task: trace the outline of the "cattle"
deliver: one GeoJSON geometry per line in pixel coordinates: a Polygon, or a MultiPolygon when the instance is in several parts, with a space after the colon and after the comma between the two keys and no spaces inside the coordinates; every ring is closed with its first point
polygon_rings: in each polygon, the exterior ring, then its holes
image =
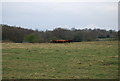
{"type": "Polygon", "coordinates": [[[72,40],[50,40],[51,43],[68,43],[72,42],[72,40]]]}

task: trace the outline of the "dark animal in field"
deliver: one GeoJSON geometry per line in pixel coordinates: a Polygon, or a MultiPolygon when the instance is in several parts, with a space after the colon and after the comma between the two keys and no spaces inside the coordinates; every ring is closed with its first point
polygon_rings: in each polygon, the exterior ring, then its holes
{"type": "Polygon", "coordinates": [[[68,43],[72,42],[72,40],[50,40],[51,43],[68,43]]]}

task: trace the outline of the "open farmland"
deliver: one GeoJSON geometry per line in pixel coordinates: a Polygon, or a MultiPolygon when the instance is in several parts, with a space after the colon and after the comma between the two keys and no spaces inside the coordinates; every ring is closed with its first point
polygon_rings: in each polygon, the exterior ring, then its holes
{"type": "Polygon", "coordinates": [[[3,76],[2,74],[3,79],[48,79],[75,79],[73,78],[80,79],[111,79],[116,79],[118,74],[118,42],[114,41],[98,41],[96,42],[88,42],[68,43],[64,43],[60,44],[52,43],[3,43],[2,45],[3,67],[3,76]]]}

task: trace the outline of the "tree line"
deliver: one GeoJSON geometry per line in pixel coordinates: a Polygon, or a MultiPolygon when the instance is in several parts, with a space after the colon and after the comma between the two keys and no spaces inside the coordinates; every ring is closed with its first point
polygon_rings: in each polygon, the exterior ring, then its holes
{"type": "Polygon", "coordinates": [[[6,24],[2,25],[4,24],[1,25],[2,29],[2,41],[5,42],[14,42],[19,43],[26,42],[35,43],[39,43],[50,42],[50,40],[71,40],[75,42],[88,41],[97,41],[102,39],[117,40],[118,38],[118,32],[114,30],[109,30],[109,31],[102,29],[75,29],[76,28],[68,29],[60,28],[56,28],[50,31],[51,30],[41,31],[35,30],[22,28],[20,27],[5,25],[6,24]]]}

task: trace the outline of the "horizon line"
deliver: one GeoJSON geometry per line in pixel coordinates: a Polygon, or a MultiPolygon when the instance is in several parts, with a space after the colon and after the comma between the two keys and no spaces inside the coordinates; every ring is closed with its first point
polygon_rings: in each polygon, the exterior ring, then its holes
{"type": "Polygon", "coordinates": [[[111,30],[114,31],[120,31],[119,28],[117,30],[113,29],[108,29],[108,30],[104,28],[86,28],[88,27],[84,28],[75,28],[75,27],[70,28],[58,27],[56,26],[55,28],[42,30],[36,28],[32,29],[34,28],[30,28],[26,27],[28,28],[21,26],[12,25],[4,24],[0,24],[0,26],[1,28],[1,25],[5,25],[13,27],[15,27],[20,28],[18,27],[25,29],[31,30],[36,31],[34,30],[43,31],[52,31],[58,28],[69,30],[73,30],[71,29],[74,28],[76,30],[82,30],[86,29],[89,30],[89,29],[93,30],[97,29],[109,31],[111,30]]]}

